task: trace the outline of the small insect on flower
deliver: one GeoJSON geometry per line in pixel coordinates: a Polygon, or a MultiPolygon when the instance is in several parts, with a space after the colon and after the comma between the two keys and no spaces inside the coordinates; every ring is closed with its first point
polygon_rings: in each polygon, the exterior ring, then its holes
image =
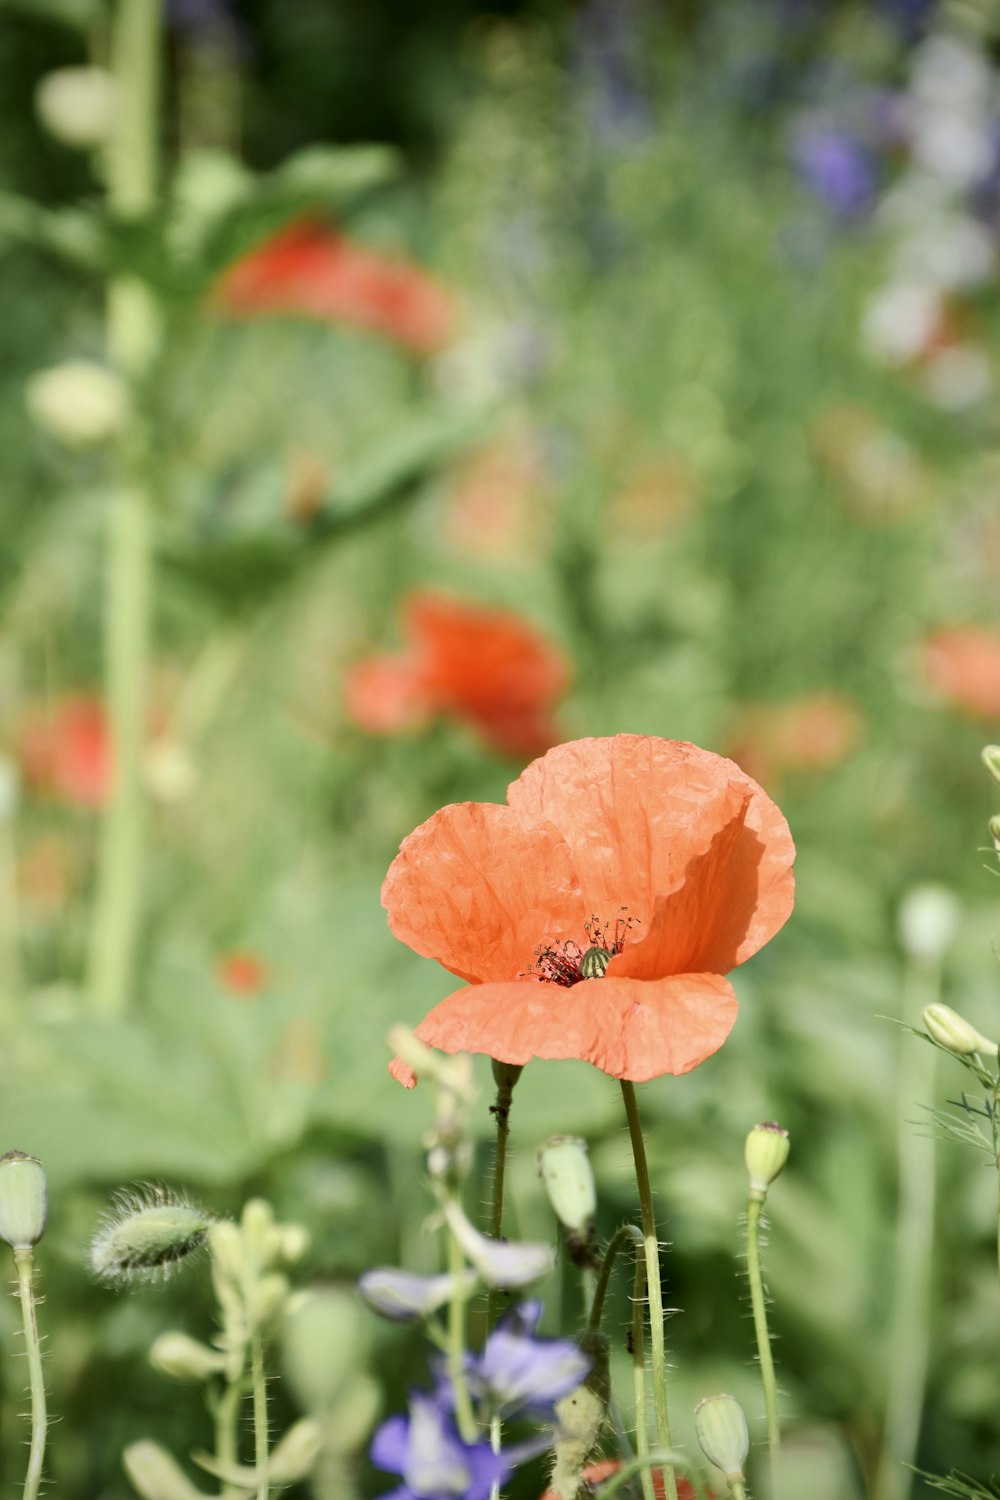
{"type": "Polygon", "coordinates": [[[114,1206],[101,1221],[91,1244],[90,1261],[94,1275],[111,1284],[122,1284],[135,1279],[150,1281],[160,1277],[167,1279],[175,1266],[204,1246],[213,1221],[212,1216],[182,1195],[157,1184],[140,1184],[134,1188],[120,1190],[114,1197],[114,1206]]]}

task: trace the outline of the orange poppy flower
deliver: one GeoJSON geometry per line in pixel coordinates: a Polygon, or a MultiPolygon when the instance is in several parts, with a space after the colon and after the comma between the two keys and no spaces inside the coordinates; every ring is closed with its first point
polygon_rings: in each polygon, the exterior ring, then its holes
{"type": "Polygon", "coordinates": [[[216,284],[212,300],[223,312],[238,319],[274,315],[299,315],[358,327],[384,335],[415,354],[428,354],[446,342],[452,330],[454,311],[450,296],[426,272],[402,259],[391,258],[356,244],[319,221],[308,219],[287,226],[231,265],[216,284]]]}
{"type": "Polygon", "coordinates": [[[266,965],[253,953],[241,949],[220,956],[216,966],[216,975],[221,986],[233,995],[245,998],[257,997],[268,981],[268,971],[266,965]]]}
{"type": "Polygon", "coordinates": [[[806,695],[782,702],[747,704],[741,711],[733,739],[732,756],[757,780],[768,786],[786,772],[826,770],[840,764],[855,750],[863,737],[864,722],[858,709],[848,697],[832,692],[806,695]]]}
{"type": "MultiPolygon", "coordinates": [[[[737,1000],[725,975],[755,952],[781,928],[792,908],[794,848],[784,816],[758,785],[732,762],[686,743],[632,735],[565,743],[531,764],[508,789],[508,805],[465,803],[444,807],[406,839],[383,884],[382,899],[394,935],[469,983],[439,1003],[415,1029],[421,1041],[448,1052],[475,1051],[514,1065],[534,1057],[585,1059],[613,1077],[637,1081],[691,1070],[722,1046],[736,1019],[737,1000]]],[[[395,1077],[412,1087],[413,1073],[398,1059],[390,1066],[395,1077]]]]}
{"type": "Polygon", "coordinates": [[[388,734],[420,728],[436,715],[448,715],[473,727],[492,748],[514,756],[537,754],[559,738],[551,711],[568,684],[568,669],[564,657],[529,625],[510,612],[485,608],[431,592],[416,593],[403,608],[403,627],[407,645],[401,653],[372,657],[357,664],[345,675],[345,706],[352,721],[371,734],[388,734]]]}
{"type": "MultiPolygon", "coordinates": [[[[585,1469],[583,1475],[584,1481],[591,1486],[595,1487],[619,1471],[621,1467],[620,1461],[613,1459],[607,1459],[596,1462],[585,1469]]],[[[695,1500],[696,1492],[688,1480],[680,1476],[677,1481],[678,1500],[695,1500]]],[[[665,1493],[662,1472],[658,1469],[653,1469],[653,1487],[657,1500],[661,1500],[665,1493]]],[[[540,1500],[559,1500],[554,1491],[546,1489],[540,1500]]],[[[638,1493],[638,1480],[635,1487],[638,1493]]]]}
{"type": "Polygon", "coordinates": [[[975,718],[991,721],[1000,720],[1000,631],[982,627],[967,626],[940,630],[925,640],[922,651],[922,667],[925,678],[938,694],[952,706],[975,718]]]}
{"type": "Polygon", "coordinates": [[[113,776],[113,749],[110,729],[104,708],[99,699],[82,695],[71,695],[32,708],[26,716],[20,731],[19,759],[26,782],[32,787],[81,808],[96,808],[102,805],[110,794],[113,776]]]}

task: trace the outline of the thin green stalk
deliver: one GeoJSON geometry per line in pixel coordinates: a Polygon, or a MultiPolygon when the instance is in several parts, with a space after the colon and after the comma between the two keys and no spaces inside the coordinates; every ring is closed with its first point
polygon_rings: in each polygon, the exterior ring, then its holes
{"type": "MultiPolygon", "coordinates": [[[[215,1426],[215,1456],[221,1466],[231,1469],[239,1464],[236,1428],[240,1403],[244,1393],[243,1380],[227,1383],[221,1395],[212,1407],[215,1426]]],[[[237,1487],[223,1481],[221,1487],[221,1493],[226,1496],[238,1493],[237,1487]]]]}
{"type": "Polygon", "coordinates": [[[706,1490],[700,1473],[689,1464],[684,1455],[674,1450],[658,1450],[651,1451],[645,1458],[636,1458],[622,1465],[620,1469],[601,1484],[600,1492],[601,1500],[608,1500],[629,1485],[634,1477],[650,1467],[660,1467],[664,1465],[674,1465],[682,1470],[690,1480],[698,1500],[705,1500],[706,1490]]]}
{"type": "Polygon", "coordinates": [[[255,1329],[251,1339],[251,1370],[254,1440],[255,1466],[257,1477],[257,1500],[268,1500],[269,1488],[268,1468],[269,1458],[269,1434],[266,1383],[264,1366],[263,1337],[259,1329],[255,1329]]]}
{"type": "MultiPolygon", "coordinates": [[[[158,306],[148,285],[125,273],[108,283],[107,340],[109,359],[132,388],[133,408],[120,448],[121,480],[109,506],[105,595],[105,692],[115,758],[114,786],[102,822],[87,984],[94,1013],[107,1017],[119,1016],[126,1008],[131,987],[143,889],[143,811],[142,760],[145,713],[145,686],[151,587],[150,511],[152,458],[146,418],[138,408],[159,338],[158,306]]],[[[115,132],[107,153],[108,200],[112,213],[123,220],[142,219],[155,205],[158,150],[160,0],[119,0],[112,39],[112,61],[118,104],[115,132]]]]}
{"type": "Polygon", "coordinates": [[[465,1442],[472,1443],[476,1436],[476,1424],[466,1379],[464,1358],[465,1346],[465,1300],[460,1283],[466,1267],[461,1247],[453,1231],[448,1229],[448,1268],[453,1280],[454,1289],[449,1305],[446,1359],[455,1401],[455,1416],[460,1435],[465,1442]]]}
{"type": "MultiPolygon", "coordinates": [[[[915,1132],[914,1110],[934,1095],[935,1048],[912,1045],[907,1037],[899,1057],[896,1093],[898,1202],[886,1358],[887,1382],[883,1441],[873,1492],[874,1500],[907,1500],[911,1490],[929,1361],[935,1192],[934,1143],[915,1132]]],[[[919,1028],[924,1007],[940,999],[941,966],[910,961],[905,972],[901,1020],[919,1028]]]]}
{"type": "Polygon", "coordinates": [[[781,1442],[775,1373],[767,1317],[760,1248],[760,1223],[765,1196],[752,1191],[748,1202],[747,1215],[747,1257],[753,1319],[765,1401],[772,1500],[780,1500],[780,1448],[781,1442]]]}
{"type": "Polygon", "coordinates": [[[47,1429],[46,1399],[33,1283],[34,1269],[33,1251],[28,1248],[13,1251],[18,1281],[17,1291],[21,1308],[26,1357],[28,1361],[31,1416],[31,1431],[28,1466],[23,1491],[23,1500],[36,1500],[42,1477],[47,1429]]]}
{"type": "Polygon", "coordinates": [[[649,1445],[646,1418],[644,1311],[647,1284],[644,1239],[640,1230],[631,1223],[618,1228],[607,1247],[601,1261],[588,1321],[588,1331],[599,1332],[610,1278],[619,1252],[628,1243],[635,1249],[635,1266],[632,1305],[631,1350],[633,1361],[634,1403],[636,1426],[636,1446],[640,1462],[647,1461],[640,1471],[644,1500],[656,1500],[651,1470],[648,1464],[649,1445]]]}
{"type": "MultiPolygon", "coordinates": [[[[645,1149],[634,1086],[630,1081],[620,1080],[628,1123],[640,1203],[648,1289],[654,1418],[658,1446],[664,1450],[672,1450],[668,1413],[664,1327],[658,1239],[645,1149]]],[[[662,1468],[666,1500],[677,1500],[676,1470],[668,1461],[662,1468]]]]}
{"type": "MultiPolygon", "coordinates": [[[[502,1237],[506,1160],[509,1135],[509,1118],[514,1088],[521,1071],[520,1067],[492,1060],[493,1074],[498,1089],[492,1110],[496,1124],[490,1234],[498,1240],[502,1237]]],[[[502,1421],[499,1413],[494,1413],[490,1420],[490,1436],[492,1451],[499,1453],[502,1441],[502,1421]]],[[[498,1289],[491,1285],[487,1300],[487,1328],[491,1329],[497,1320],[499,1301],[498,1289]]],[[[498,1479],[492,1484],[490,1500],[499,1500],[500,1484],[498,1479]]]]}

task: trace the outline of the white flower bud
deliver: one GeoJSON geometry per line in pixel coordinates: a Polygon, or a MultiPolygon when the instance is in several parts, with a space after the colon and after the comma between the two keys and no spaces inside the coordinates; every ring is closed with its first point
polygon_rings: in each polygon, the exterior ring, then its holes
{"type": "Polygon", "coordinates": [[[986,1038],[961,1015],[945,1004],[933,1003],[923,1010],[923,1019],[925,1028],[929,1036],[941,1047],[959,1057],[970,1056],[977,1053],[994,1061],[998,1058],[998,1043],[986,1038]]]}
{"type": "Polygon", "coordinates": [[[928,884],[915,887],[908,892],[901,903],[899,914],[899,937],[902,948],[909,957],[917,961],[932,962],[941,959],[951,946],[956,936],[960,915],[959,902],[950,891],[939,885],[928,884]]]}
{"type": "Polygon", "coordinates": [[[126,386],[115,373],[103,365],[87,360],[72,360],[38,373],[29,380],[25,391],[29,413],[39,427],[69,447],[86,448],[103,445],[118,435],[125,423],[128,409],[128,396],[126,386]]]}
{"type": "Polygon", "coordinates": [[[37,87],[35,97],[36,112],[49,133],[63,144],[79,150],[95,149],[105,144],[111,136],[116,116],[116,87],[114,79],[107,70],[94,66],[73,66],[54,70],[43,77],[37,87]]]}
{"type": "Polygon", "coordinates": [[[156,1338],[150,1350],[150,1362],[154,1369],[175,1380],[186,1382],[200,1382],[223,1370],[226,1362],[224,1355],[180,1331],[168,1331],[156,1338]]]}
{"type": "Polygon", "coordinates": [[[43,1236],[47,1218],[47,1186],[44,1170],[39,1160],[20,1151],[10,1151],[0,1158],[0,1235],[15,1251],[31,1249],[43,1236]]]}
{"type": "Polygon", "coordinates": [[[743,1480],[745,1464],[749,1449],[749,1434],[745,1416],[737,1401],[730,1395],[723,1394],[706,1398],[695,1408],[695,1426],[699,1442],[707,1459],[721,1469],[728,1480],[743,1480]]]}
{"type": "Polygon", "coordinates": [[[271,1483],[284,1486],[298,1483],[307,1477],[315,1465],[323,1444],[322,1431],[319,1423],[309,1417],[298,1421],[286,1432],[273,1449],[268,1465],[268,1478],[271,1483]]]}
{"type": "Polygon", "coordinates": [[[1000,784],[1000,746],[991,744],[984,747],[981,753],[983,764],[993,780],[1000,784]]]}

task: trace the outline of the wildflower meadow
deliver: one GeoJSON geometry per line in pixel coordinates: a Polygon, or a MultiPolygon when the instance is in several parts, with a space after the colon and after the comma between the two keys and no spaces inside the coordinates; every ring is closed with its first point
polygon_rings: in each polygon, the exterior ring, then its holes
{"type": "Polygon", "coordinates": [[[339,0],[0,0],[0,1229],[9,1293],[0,1299],[0,1484],[32,1500],[790,1500],[996,1500],[1000,1495],[1000,420],[1000,16],[988,0],[575,0],[355,5],[339,0]]]}

